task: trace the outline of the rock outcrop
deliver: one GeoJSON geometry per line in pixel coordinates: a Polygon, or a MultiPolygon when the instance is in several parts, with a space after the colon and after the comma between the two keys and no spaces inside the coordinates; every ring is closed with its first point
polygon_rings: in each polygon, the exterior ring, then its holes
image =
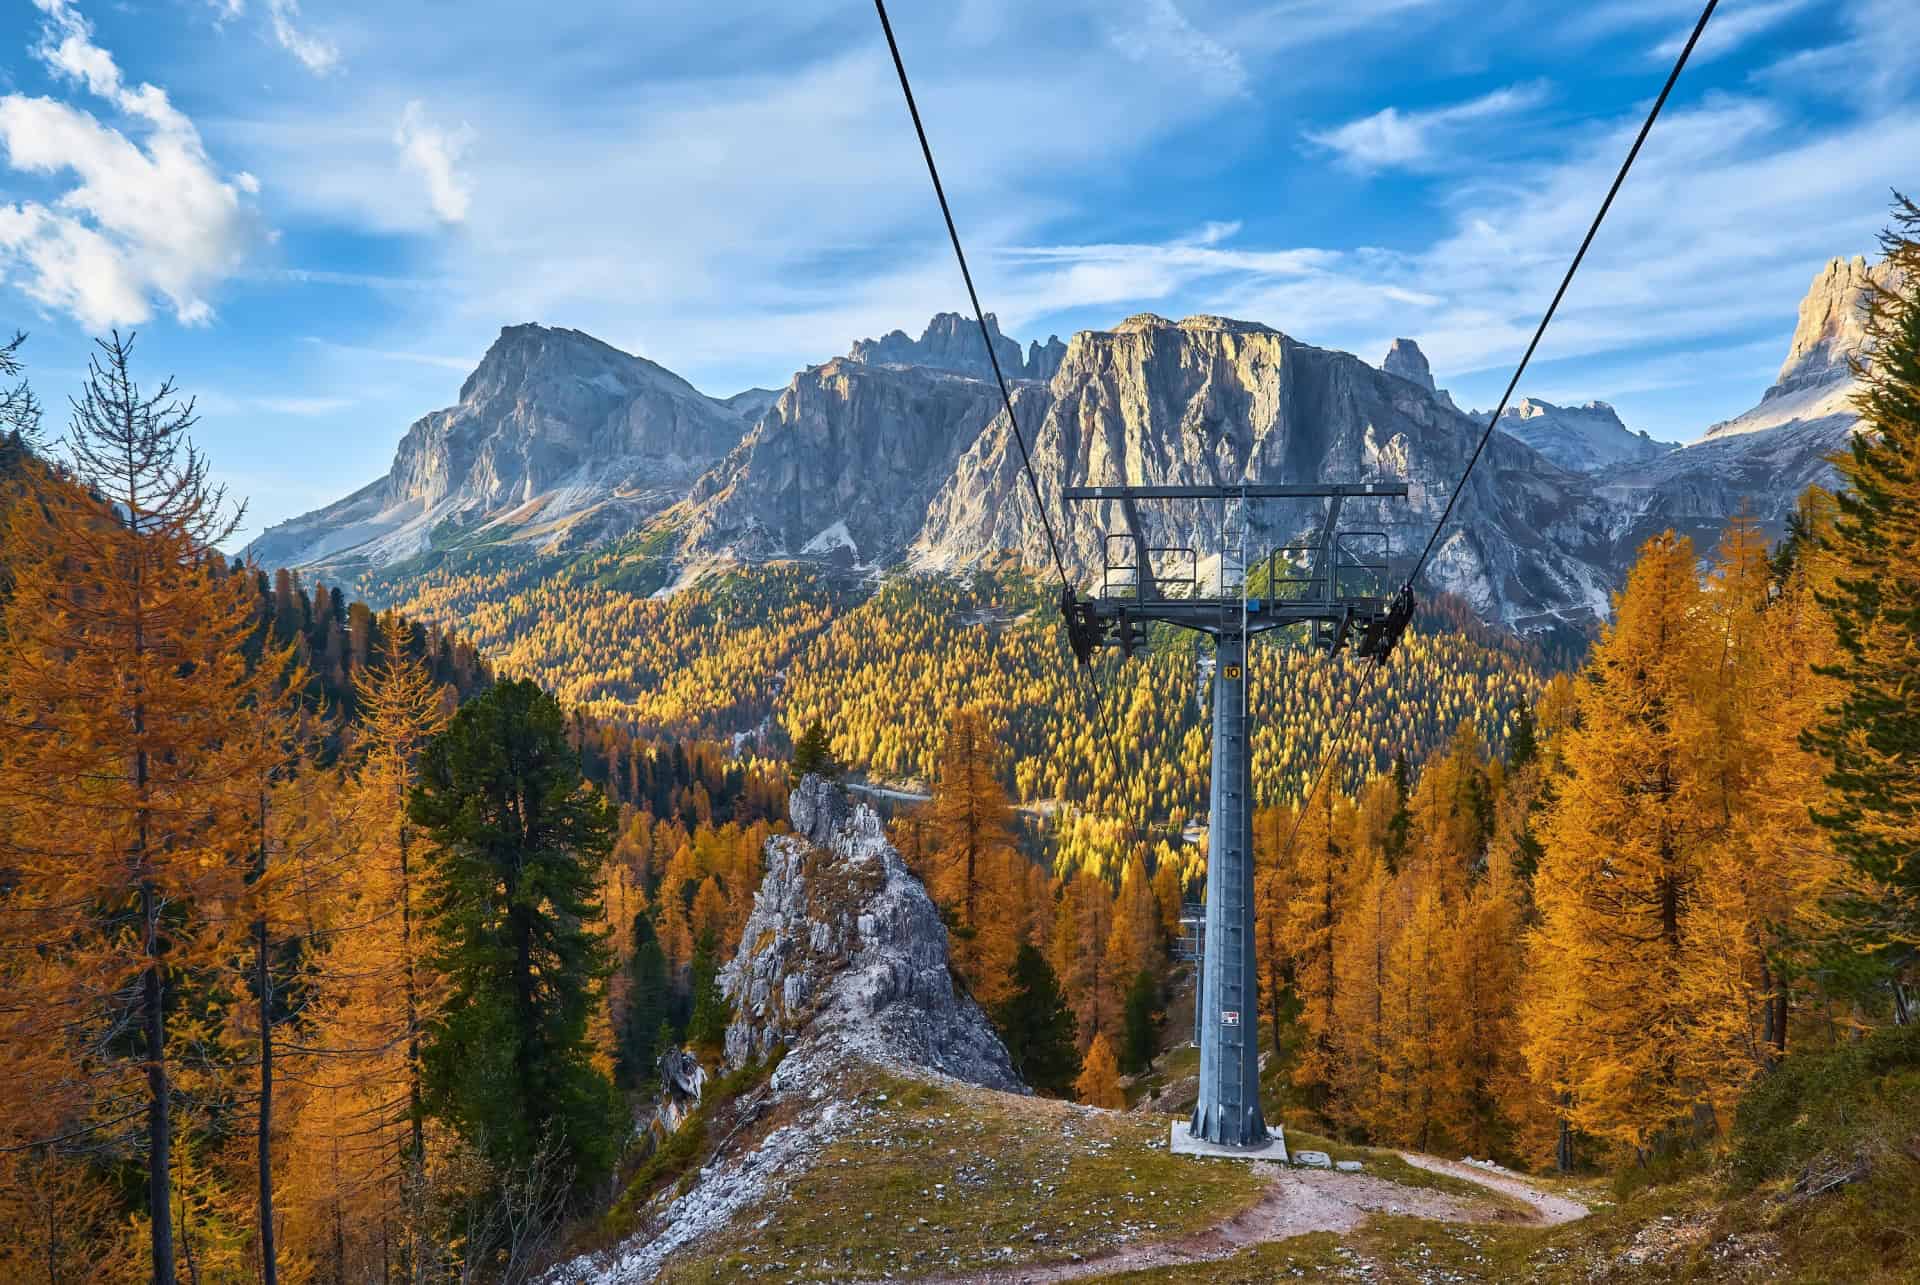
{"type": "Polygon", "coordinates": [[[735,1066],[783,1046],[788,1050],[773,1078],[776,1093],[797,1090],[859,1061],[916,1074],[934,1072],[990,1088],[1023,1091],[1000,1041],[975,1001],[956,990],[949,971],[947,933],[935,904],[886,839],[879,817],[864,804],[849,808],[835,785],[808,775],[789,799],[795,834],[774,837],[766,844],[766,872],[737,954],[719,974],[719,984],[736,1012],[725,1039],[728,1061],[735,1066]]]}
{"type": "MultiPolygon", "coordinates": [[[[1498,430],[1522,442],[1563,467],[1580,472],[1592,472],[1625,462],[1648,459],[1676,449],[1675,444],[1654,441],[1644,432],[1630,432],[1611,405],[1597,400],[1578,406],[1562,406],[1529,397],[1507,407],[1499,420],[1498,430]]],[[[1483,422],[1490,412],[1472,411],[1469,415],[1483,422]]]]}
{"type": "Polygon", "coordinates": [[[1381,363],[1380,369],[1421,386],[1429,392],[1437,391],[1429,364],[1424,354],[1413,340],[1404,338],[1395,338],[1381,363]]]}
{"type": "Polygon", "coordinates": [[[1043,381],[1050,381],[1059,368],[1066,352],[1066,345],[1055,335],[1051,335],[1044,346],[1036,340],[1029,345],[1026,362],[1026,378],[1043,381]]]}

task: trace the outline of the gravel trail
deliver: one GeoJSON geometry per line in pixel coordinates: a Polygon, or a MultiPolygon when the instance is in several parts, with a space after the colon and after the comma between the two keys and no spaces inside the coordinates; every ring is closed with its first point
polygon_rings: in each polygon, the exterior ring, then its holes
{"type": "MultiPolygon", "coordinates": [[[[1370,1174],[1289,1168],[1277,1165],[1255,1164],[1270,1174],[1268,1191],[1255,1205],[1233,1218],[1204,1231],[1178,1239],[1126,1247],[1079,1261],[998,1269],[977,1273],[926,1279],[928,1285],[1044,1285],[1096,1276],[1225,1259],[1251,1246],[1319,1231],[1348,1232],[1374,1213],[1397,1214],[1454,1223],[1513,1222],[1513,1213],[1500,1207],[1432,1189],[1407,1187],[1370,1174]]],[[[1539,1189],[1518,1175],[1414,1153],[1400,1153],[1403,1159],[1420,1168],[1457,1177],[1523,1201],[1534,1211],[1538,1225],[1553,1225],[1586,1216],[1585,1205],[1539,1189]]]]}

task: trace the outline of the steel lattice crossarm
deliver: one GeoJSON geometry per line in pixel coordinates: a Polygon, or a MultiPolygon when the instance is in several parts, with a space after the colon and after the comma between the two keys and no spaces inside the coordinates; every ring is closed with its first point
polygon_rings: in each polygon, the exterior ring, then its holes
{"type": "Polygon", "coordinates": [[[1384,660],[1412,616],[1412,597],[1407,587],[1388,587],[1385,532],[1340,532],[1337,521],[1347,499],[1404,499],[1409,491],[1405,483],[1301,484],[1249,484],[1206,486],[1093,486],[1064,488],[1062,498],[1070,502],[1119,502],[1128,530],[1109,536],[1102,591],[1084,600],[1063,591],[1062,607],[1074,651],[1084,664],[1098,646],[1115,646],[1130,656],[1148,623],[1162,622],[1218,636],[1222,631],[1248,636],[1294,625],[1312,624],[1314,644],[1330,653],[1350,644],[1361,657],[1384,660]],[[1195,549],[1149,545],[1136,502],[1182,500],[1224,504],[1276,499],[1327,499],[1326,517],[1312,543],[1270,550],[1252,565],[1241,565],[1241,585],[1220,584],[1215,595],[1200,595],[1195,549]]]}

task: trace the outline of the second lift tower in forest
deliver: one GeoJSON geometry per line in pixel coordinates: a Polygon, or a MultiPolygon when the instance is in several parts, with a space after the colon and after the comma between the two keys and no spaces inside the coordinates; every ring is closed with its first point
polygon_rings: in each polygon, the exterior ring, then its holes
{"type": "Polygon", "coordinates": [[[1315,646],[1329,654],[1349,646],[1360,656],[1383,663],[1413,613],[1411,591],[1387,588],[1387,537],[1384,531],[1339,531],[1342,504],[1351,499],[1406,498],[1406,484],[1224,485],[1067,487],[1062,498],[1077,502],[1118,502],[1126,530],[1107,535],[1104,579],[1099,594],[1084,601],[1065,589],[1062,604],[1072,648],[1083,664],[1099,646],[1115,646],[1128,656],[1146,641],[1145,627],[1159,622],[1213,638],[1211,783],[1205,932],[1195,1021],[1200,1054],[1199,1096],[1189,1127],[1193,1140],[1231,1148],[1261,1148],[1270,1140],[1259,1100],[1257,994],[1253,891],[1251,737],[1253,712],[1246,659],[1250,640],[1260,632],[1305,625],[1315,646]],[[1213,594],[1206,594],[1194,548],[1149,545],[1137,507],[1142,501],[1183,501],[1217,505],[1222,545],[1213,594]],[[1325,518],[1311,543],[1276,549],[1248,560],[1248,506],[1255,501],[1324,498],[1325,518]]]}

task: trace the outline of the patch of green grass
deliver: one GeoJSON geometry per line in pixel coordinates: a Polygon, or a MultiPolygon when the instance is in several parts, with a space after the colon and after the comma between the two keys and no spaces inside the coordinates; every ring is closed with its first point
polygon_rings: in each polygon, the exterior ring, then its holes
{"type": "Polygon", "coordinates": [[[1121,1243],[1178,1237],[1216,1224],[1258,1201],[1265,1184],[1249,1167],[1174,1156],[1165,1149],[1166,1119],[1084,1111],[1067,1103],[879,1076],[861,1098],[877,1115],[823,1153],[778,1202],[768,1205],[766,1226],[739,1225],[714,1240],[695,1258],[671,1263],[664,1281],[715,1282],[748,1279],[861,1280],[983,1270],[1096,1255],[1121,1243]]]}
{"type": "Polygon", "coordinates": [[[769,1077],[785,1051],[777,1050],[766,1062],[754,1060],[707,1084],[700,1107],[673,1133],[666,1135],[626,1181],[620,1195],[603,1218],[597,1239],[609,1245],[633,1233],[648,1205],[658,1193],[678,1180],[677,1192],[682,1195],[697,1177],[697,1169],[710,1159],[712,1151],[709,1144],[716,1118],[769,1077]]]}
{"type": "Polygon", "coordinates": [[[1155,1096],[1166,1089],[1168,1085],[1196,1075],[1199,1063],[1199,1050],[1196,1046],[1188,1045],[1158,1054],[1152,1069],[1136,1077],[1125,1088],[1127,1106],[1132,1107],[1143,1099],[1155,1096]]]}

